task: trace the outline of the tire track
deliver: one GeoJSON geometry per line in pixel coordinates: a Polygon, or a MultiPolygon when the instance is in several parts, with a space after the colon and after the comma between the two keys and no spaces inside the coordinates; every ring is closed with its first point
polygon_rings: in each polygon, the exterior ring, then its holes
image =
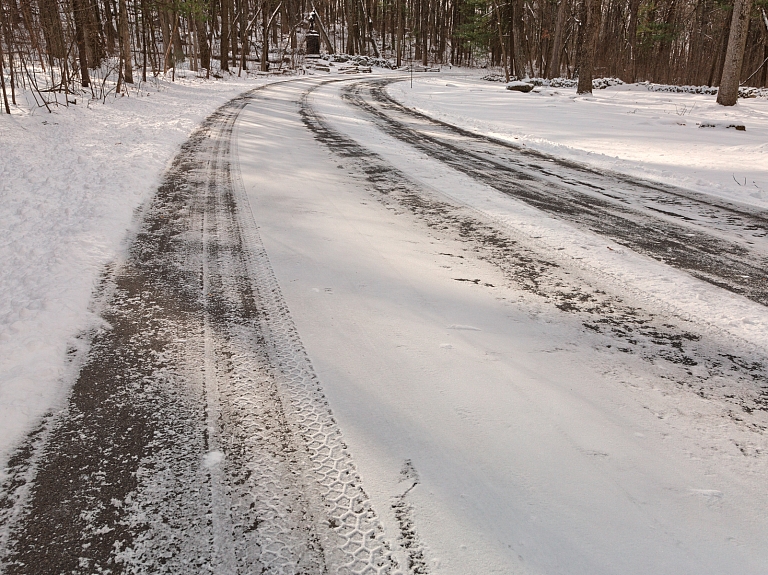
{"type": "Polygon", "coordinates": [[[234,99],[211,115],[183,146],[152,201],[145,207],[140,228],[125,258],[107,278],[97,303],[105,326],[96,332],[65,409],[21,446],[0,488],[2,539],[0,565],[4,573],[186,573],[255,574],[390,573],[395,567],[382,531],[293,324],[257,232],[239,176],[233,140],[238,115],[247,104],[274,89],[268,86],[234,99]]]}
{"type": "Polygon", "coordinates": [[[481,182],[547,213],[612,239],[633,250],[683,270],[700,279],[768,306],[768,241],[768,218],[765,213],[713,199],[616,174],[602,174],[571,162],[558,160],[536,152],[529,151],[437,121],[395,102],[385,92],[386,85],[396,80],[387,79],[358,82],[345,87],[343,97],[362,112],[383,131],[481,182]]]}
{"type": "Polygon", "coordinates": [[[624,294],[607,293],[600,284],[567,261],[556,258],[557,254],[543,253],[525,237],[499,225],[479,212],[451,202],[438,193],[425,189],[395,167],[360,143],[334,129],[312,105],[313,87],[301,99],[300,113],[307,128],[326,146],[352,169],[363,176],[377,199],[395,212],[414,216],[415,221],[427,226],[427,232],[439,244],[444,237],[463,242],[468,253],[497,267],[504,275],[515,292],[531,294],[536,301],[565,313],[583,325],[585,339],[595,346],[618,354],[617,363],[623,354],[634,355],[659,368],[657,374],[660,381],[667,381],[670,388],[690,391],[704,398],[717,398],[730,408],[729,416],[752,431],[762,434],[768,429],[768,419],[758,414],[768,412],[767,360],[764,351],[708,332],[692,321],[645,309],[629,301],[624,294]]]}

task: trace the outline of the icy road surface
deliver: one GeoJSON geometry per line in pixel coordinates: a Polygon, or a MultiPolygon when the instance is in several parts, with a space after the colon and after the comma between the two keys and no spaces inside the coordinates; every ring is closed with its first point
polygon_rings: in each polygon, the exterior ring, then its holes
{"type": "Polygon", "coordinates": [[[218,110],[186,144],[148,209],[127,257],[108,270],[97,299],[106,325],[94,338],[66,411],[46,419],[12,459],[0,495],[3,572],[247,573],[570,574],[759,574],[768,572],[768,501],[765,496],[768,408],[765,282],[745,282],[744,269],[764,271],[765,237],[743,242],[743,232],[766,229],[762,215],[667,187],[595,172],[463,133],[414,114],[390,101],[376,78],[337,81],[293,80],[256,89],[218,110]],[[673,197],[675,208],[653,209],[673,197]]]}

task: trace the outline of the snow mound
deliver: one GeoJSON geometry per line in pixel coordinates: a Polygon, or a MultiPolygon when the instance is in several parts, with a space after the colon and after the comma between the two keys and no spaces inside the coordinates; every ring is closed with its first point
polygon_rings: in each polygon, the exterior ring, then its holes
{"type": "MultiPolygon", "coordinates": [[[[697,94],[717,95],[718,91],[718,87],[712,86],[694,86],[686,85],[680,86],[674,85],[658,84],[647,82],[637,84],[646,87],[650,91],[661,92],[697,94]]],[[[768,88],[744,87],[739,87],[739,98],[754,98],[759,97],[764,98],[768,98],[768,88]]]]}
{"type": "Polygon", "coordinates": [[[374,57],[359,55],[354,56],[346,54],[330,54],[325,57],[325,61],[336,63],[347,63],[353,65],[368,67],[375,67],[389,69],[397,69],[396,63],[392,60],[379,57],[374,57]]]}
{"type": "MultiPolygon", "coordinates": [[[[578,80],[575,78],[563,78],[561,77],[550,79],[536,77],[532,78],[527,77],[521,80],[515,76],[511,76],[510,81],[507,85],[517,82],[534,86],[539,86],[557,88],[572,88],[577,86],[578,80]]],[[[593,80],[593,89],[603,89],[612,86],[624,85],[626,83],[618,78],[598,78],[593,80]]],[[[504,76],[497,74],[487,74],[480,79],[495,82],[505,82],[504,76]]]]}
{"type": "MultiPolygon", "coordinates": [[[[611,77],[593,79],[593,89],[604,89],[609,87],[626,85],[633,86],[642,86],[653,92],[685,93],[691,94],[717,95],[718,87],[712,86],[674,85],[653,83],[648,81],[631,84],[627,84],[619,78],[611,77]]],[[[516,76],[510,76],[510,81],[523,81],[538,86],[557,88],[575,88],[578,82],[578,78],[565,78],[561,77],[550,79],[536,77],[519,80],[516,76]]],[[[744,86],[739,88],[739,98],[768,98],[768,88],[761,88],[744,86]]],[[[493,82],[507,82],[502,74],[490,73],[481,77],[482,80],[493,82]]]]}

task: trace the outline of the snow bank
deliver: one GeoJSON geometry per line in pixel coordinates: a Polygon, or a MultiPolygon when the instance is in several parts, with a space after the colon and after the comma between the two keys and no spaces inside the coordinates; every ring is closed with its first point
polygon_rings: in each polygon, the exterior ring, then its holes
{"type": "MultiPolygon", "coordinates": [[[[688,85],[680,86],[645,82],[641,84],[651,91],[661,92],[688,93],[717,95],[718,91],[718,87],[710,86],[692,86],[688,85]]],[[[755,98],[757,97],[768,98],[768,89],[746,86],[740,86],[738,92],[740,98],[755,98]]]]}
{"type": "Polygon", "coordinates": [[[93,289],[106,263],[116,258],[127,235],[136,209],[151,196],[171,158],[197,124],[222,103],[253,86],[270,80],[160,82],[144,86],[127,97],[87,103],[78,98],[77,105],[56,109],[50,115],[44,108],[15,109],[11,116],[0,115],[0,219],[4,231],[0,243],[0,470],[10,450],[44,413],[62,403],[71,382],[67,359],[78,347],[76,336],[93,326],[97,318],[88,308],[93,289]]]}
{"type": "MultiPolygon", "coordinates": [[[[717,95],[719,87],[713,86],[678,85],[660,84],[645,81],[635,85],[643,86],[650,91],[662,92],[685,93],[717,95]]],[[[559,77],[551,79],[536,77],[534,78],[525,78],[524,81],[535,85],[556,88],[575,88],[578,83],[578,78],[567,78],[559,77]]],[[[739,89],[739,98],[768,97],[768,88],[760,88],[742,85],[739,89]]],[[[593,89],[604,89],[611,86],[625,85],[625,82],[618,78],[606,77],[593,79],[592,83],[593,89]]],[[[497,73],[490,73],[482,76],[482,80],[493,82],[506,82],[505,77],[497,73]]],[[[518,79],[512,75],[511,79],[518,79]]]]}
{"type": "MultiPolygon", "coordinates": [[[[533,78],[525,78],[519,81],[515,75],[510,83],[521,82],[535,86],[542,86],[556,88],[576,88],[579,80],[575,78],[564,78],[560,77],[551,79],[541,78],[537,77],[533,78]]],[[[617,78],[597,78],[592,81],[593,89],[603,89],[610,86],[619,85],[624,85],[623,81],[617,78]]],[[[482,80],[494,82],[506,82],[505,77],[499,74],[492,73],[482,76],[482,80]]]]}
{"type": "Polygon", "coordinates": [[[768,100],[761,98],[741,99],[735,107],[718,106],[713,95],[653,91],[643,84],[609,86],[589,96],[576,96],[575,88],[542,86],[527,94],[505,90],[504,85],[484,81],[475,73],[443,74],[438,77],[415,77],[412,90],[406,82],[389,86],[389,93],[398,100],[429,115],[476,132],[490,135],[548,153],[594,166],[667,183],[768,209],[768,100]],[[743,125],[745,130],[699,130],[699,126],[743,125]]]}

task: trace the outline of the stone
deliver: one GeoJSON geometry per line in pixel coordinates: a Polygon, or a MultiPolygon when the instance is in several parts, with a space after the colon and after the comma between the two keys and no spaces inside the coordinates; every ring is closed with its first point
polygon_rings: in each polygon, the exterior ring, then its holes
{"type": "Polygon", "coordinates": [[[506,84],[506,89],[508,90],[517,91],[525,93],[530,92],[534,87],[534,85],[526,82],[520,81],[513,81],[506,84]]]}

